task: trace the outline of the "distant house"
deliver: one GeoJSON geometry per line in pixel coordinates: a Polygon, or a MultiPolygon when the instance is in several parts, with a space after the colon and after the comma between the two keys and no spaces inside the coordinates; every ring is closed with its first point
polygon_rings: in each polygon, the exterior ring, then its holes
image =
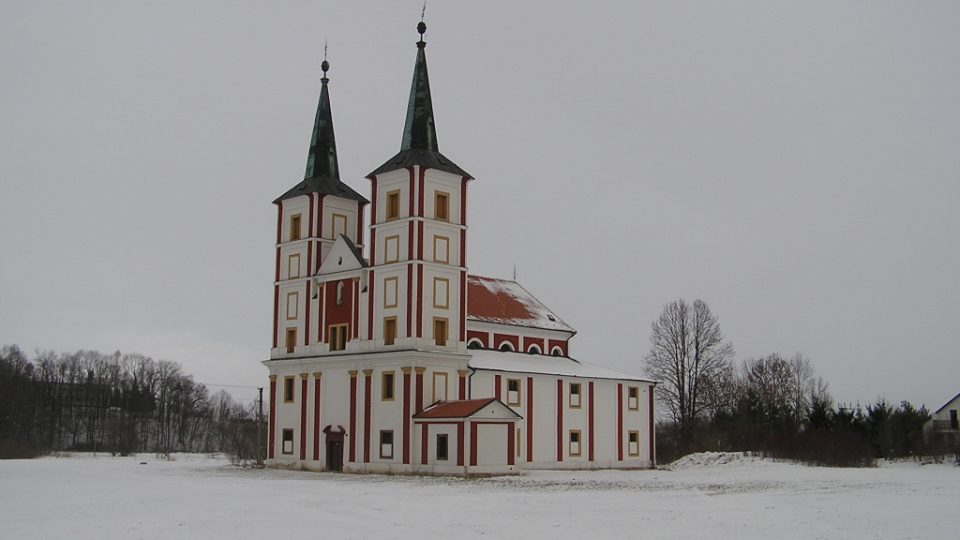
{"type": "Polygon", "coordinates": [[[931,419],[926,422],[924,426],[924,435],[928,443],[939,442],[960,442],[960,420],[958,420],[958,410],[960,410],[960,394],[958,394],[950,400],[932,414],[931,419]]]}

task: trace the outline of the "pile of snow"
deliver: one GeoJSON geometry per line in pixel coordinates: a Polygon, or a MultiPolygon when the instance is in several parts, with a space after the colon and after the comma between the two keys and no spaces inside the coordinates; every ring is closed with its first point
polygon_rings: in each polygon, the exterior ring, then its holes
{"type": "Polygon", "coordinates": [[[685,456],[664,467],[665,469],[672,470],[698,469],[718,466],[737,465],[764,463],[772,463],[774,460],[760,456],[759,453],[751,452],[700,452],[685,456]]]}

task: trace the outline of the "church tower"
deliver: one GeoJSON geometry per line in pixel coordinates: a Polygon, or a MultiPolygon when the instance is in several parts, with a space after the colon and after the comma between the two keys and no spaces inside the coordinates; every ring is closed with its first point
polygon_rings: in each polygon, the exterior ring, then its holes
{"type": "Polygon", "coordinates": [[[431,96],[423,35],[427,26],[421,21],[417,27],[420,36],[400,149],[398,153],[368,175],[372,191],[369,282],[366,331],[375,349],[415,349],[448,352],[466,352],[466,297],[467,185],[473,177],[440,153],[431,96]]]}
{"type": "MultiPolygon", "coordinates": [[[[323,284],[312,283],[313,278],[336,244],[343,243],[356,253],[362,249],[363,215],[367,200],[340,180],[336,147],[328,87],[329,62],[324,58],[322,65],[321,90],[303,180],[274,201],[278,209],[277,225],[272,358],[322,352],[329,349],[329,337],[323,318],[325,301],[330,298],[338,308],[347,300],[358,313],[359,297],[359,279],[351,278],[332,282],[334,289],[329,296],[323,284]]],[[[337,327],[336,345],[340,348],[353,334],[356,324],[351,328],[337,327]]]]}

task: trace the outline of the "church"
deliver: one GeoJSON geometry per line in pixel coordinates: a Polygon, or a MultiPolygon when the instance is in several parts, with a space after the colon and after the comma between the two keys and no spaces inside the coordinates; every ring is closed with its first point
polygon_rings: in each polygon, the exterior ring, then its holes
{"type": "Polygon", "coordinates": [[[439,151],[423,36],[427,27],[421,21],[412,81],[399,152],[368,173],[370,200],[340,179],[328,86],[329,62],[322,62],[323,78],[303,181],[276,198],[277,215],[272,350],[264,363],[270,372],[267,465],[331,471],[479,476],[517,473],[529,469],[645,468],[655,466],[654,382],[573,359],[569,342],[577,332],[517,281],[472,275],[468,272],[468,192],[475,178],[439,151]]]}

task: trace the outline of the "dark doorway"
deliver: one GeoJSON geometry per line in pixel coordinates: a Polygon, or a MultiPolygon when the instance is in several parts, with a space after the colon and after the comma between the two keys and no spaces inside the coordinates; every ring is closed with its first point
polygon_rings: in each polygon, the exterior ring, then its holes
{"type": "Polygon", "coordinates": [[[342,472],[343,466],[343,445],[345,434],[345,430],[342,426],[338,426],[339,430],[334,430],[332,426],[328,426],[322,431],[325,433],[326,449],[326,470],[334,472],[342,472]]]}
{"type": "Polygon", "coordinates": [[[958,422],[958,417],[957,410],[950,410],[950,426],[953,430],[960,429],[960,422],[958,422]]]}

